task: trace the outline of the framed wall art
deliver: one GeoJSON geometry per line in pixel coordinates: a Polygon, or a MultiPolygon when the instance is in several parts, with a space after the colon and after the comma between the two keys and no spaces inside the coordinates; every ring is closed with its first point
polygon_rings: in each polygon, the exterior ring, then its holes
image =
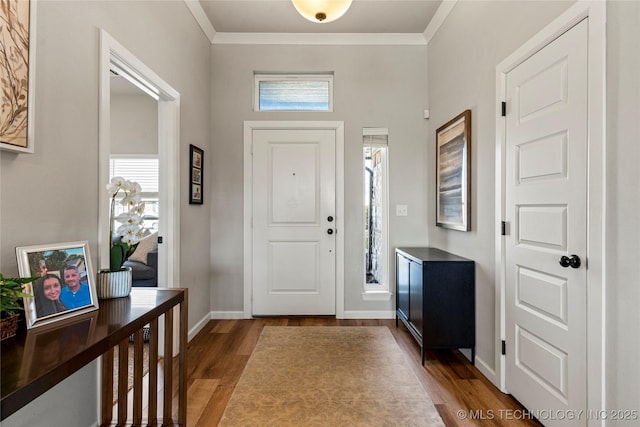
{"type": "Polygon", "coordinates": [[[27,324],[27,329],[48,324],[90,311],[98,309],[98,300],[89,252],[88,241],[80,241],[42,245],[17,247],[16,252],[20,277],[38,277],[37,280],[25,286],[25,291],[33,297],[24,298],[25,315],[27,324]]]}
{"type": "Polygon", "coordinates": [[[203,150],[193,145],[190,145],[190,177],[189,204],[203,204],[203,150]]]}
{"type": "Polygon", "coordinates": [[[37,2],[33,0],[5,0],[0,11],[0,45],[5,55],[0,55],[0,89],[2,93],[2,105],[0,109],[0,149],[21,153],[34,153],[35,52],[36,6],[37,2]]]}
{"type": "Polygon", "coordinates": [[[436,130],[436,169],[437,173],[436,184],[436,226],[461,231],[470,231],[470,185],[471,111],[466,110],[436,130]]]}

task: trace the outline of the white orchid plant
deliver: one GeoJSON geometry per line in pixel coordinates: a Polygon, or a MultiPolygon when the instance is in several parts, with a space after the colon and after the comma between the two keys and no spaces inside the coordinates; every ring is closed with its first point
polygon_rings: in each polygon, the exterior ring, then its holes
{"type": "Polygon", "coordinates": [[[111,242],[110,261],[110,271],[117,271],[121,269],[123,264],[126,259],[135,249],[137,243],[144,237],[145,229],[143,226],[143,216],[145,205],[141,200],[141,188],[139,184],[125,179],[121,177],[114,177],[106,187],[108,193],[111,199],[110,208],[110,236],[112,236],[111,242]],[[123,212],[115,217],[115,207],[118,202],[125,208],[123,212]],[[121,237],[120,241],[114,242],[114,222],[120,223],[120,226],[115,230],[115,234],[121,237]],[[123,192],[123,198],[118,201],[118,195],[123,192]]]}

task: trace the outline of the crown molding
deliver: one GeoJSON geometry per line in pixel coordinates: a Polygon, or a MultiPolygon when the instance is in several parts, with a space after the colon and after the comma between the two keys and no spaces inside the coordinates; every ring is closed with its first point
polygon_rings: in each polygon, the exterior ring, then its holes
{"type": "Polygon", "coordinates": [[[295,33],[231,33],[217,32],[213,39],[212,44],[246,44],[259,45],[263,44],[278,45],[426,45],[424,34],[408,33],[295,33]]]}
{"type": "Polygon", "coordinates": [[[435,35],[455,5],[458,0],[443,0],[425,30],[422,34],[412,33],[248,33],[216,32],[200,3],[199,0],[183,0],[211,44],[249,44],[258,45],[262,44],[285,45],[427,45],[435,35]]]}
{"type": "Polygon", "coordinates": [[[454,7],[458,0],[443,0],[437,10],[433,17],[427,26],[423,34],[427,45],[431,40],[435,35],[446,19],[454,7]]]}
{"type": "Polygon", "coordinates": [[[186,5],[194,17],[207,38],[213,44],[213,40],[216,34],[216,32],[212,24],[208,18],[206,14],[199,1],[200,0],[184,0],[186,5]]]}

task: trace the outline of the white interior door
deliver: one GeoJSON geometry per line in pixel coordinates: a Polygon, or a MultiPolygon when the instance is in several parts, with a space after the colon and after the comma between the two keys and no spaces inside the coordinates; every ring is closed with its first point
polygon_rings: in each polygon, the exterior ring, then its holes
{"type": "Polygon", "coordinates": [[[252,136],[252,216],[253,220],[252,239],[252,315],[332,315],[336,313],[336,218],[336,165],[335,157],[336,137],[335,130],[317,129],[254,129],[252,136]]]}
{"type": "MultiPolygon", "coordinates": [[[[587,393],[586,349],[587,230],[587,21],[583,20],[507,74],[506,87],[508,112],[506,118],[506,182],[505,209],[511,232],[506,238],[506,387],[529,410],[566,411],[585,409],[587,393]]],[[[541,420],[547,426],[586,425],[586,414],[574,419],[549,417],[541,420]]]]}

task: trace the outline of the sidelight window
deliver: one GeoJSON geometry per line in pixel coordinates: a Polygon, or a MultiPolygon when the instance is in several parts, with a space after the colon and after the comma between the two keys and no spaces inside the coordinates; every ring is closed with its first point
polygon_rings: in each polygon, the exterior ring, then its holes
{"type": "Polygon", "coordinates": [[[389,291],[388,268],[389,263],[388,258],[388,130],[383,128],[363,128],[364,194],[364,239],[365,295],[389,291]]]}

